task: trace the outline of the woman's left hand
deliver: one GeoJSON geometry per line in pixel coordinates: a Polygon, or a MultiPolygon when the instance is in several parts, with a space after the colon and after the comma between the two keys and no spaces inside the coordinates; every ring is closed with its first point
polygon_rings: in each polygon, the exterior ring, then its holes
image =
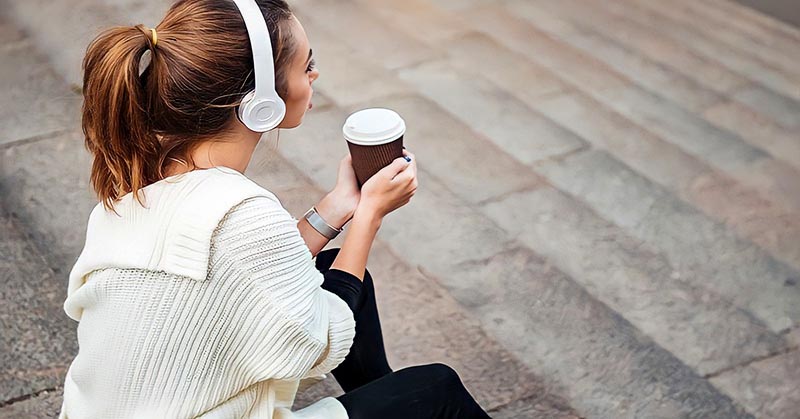
{"type": "Polygon", "coordinates": [[[360,200],[361,193],[357,183],[357,179],[352,164],[351,155],[348,153],[340,162],[336,184],[333,190],[329,193],[336,201],[336,207],[343,211],[346,211],[351,218],[355,211],[360,200]]]}

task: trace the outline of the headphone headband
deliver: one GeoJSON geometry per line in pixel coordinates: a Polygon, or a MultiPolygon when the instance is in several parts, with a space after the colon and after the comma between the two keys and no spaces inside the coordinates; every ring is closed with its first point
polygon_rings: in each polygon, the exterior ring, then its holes
{"type": "Polygon", "coordinates": [[[275,76],[273,66],[273,55],[268,27],[259,7],[254,0],[233,0],[239,9],[244,21],[247,31],[253,55],[256,91],[256,96],[261,97],[275,90],[275,76]],[[269,66],[264,64],[269,62],[269,66]]]}
{"type": "Polygon", "coordinates": [[[285,115],[285,104],[275,90],[275,76],[271,41],[266,21],[258,5],[255,0],[233,0],[242,15],[247,31],[253,55],[255,90],[247,94],[240,105],[239,116],[243,123],[252,130],[258,132],[265,132],[277,126],[282,120],[285,115]]]}

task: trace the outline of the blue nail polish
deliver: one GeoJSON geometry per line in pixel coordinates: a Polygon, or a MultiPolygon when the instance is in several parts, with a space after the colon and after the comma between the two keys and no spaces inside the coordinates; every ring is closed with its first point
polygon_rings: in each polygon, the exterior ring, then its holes
{"type": "Polygon", "coordinates": [[[411,161],[411,158],[407,156],[404,156],[404,157],[408,163],[409,162],[411,161]]]}

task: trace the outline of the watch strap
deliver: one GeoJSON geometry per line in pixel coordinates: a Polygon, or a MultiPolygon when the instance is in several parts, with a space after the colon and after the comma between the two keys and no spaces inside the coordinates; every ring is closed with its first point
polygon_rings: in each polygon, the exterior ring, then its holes
{"type": "Polygon", "coordinates": [[[304,217],[312,227],[325,237],[329,239],[333,239],[343,230],[337,229],[325,222],[322,218],[317,212],[315,207],[311,207],[304,215],[304,217]]]}

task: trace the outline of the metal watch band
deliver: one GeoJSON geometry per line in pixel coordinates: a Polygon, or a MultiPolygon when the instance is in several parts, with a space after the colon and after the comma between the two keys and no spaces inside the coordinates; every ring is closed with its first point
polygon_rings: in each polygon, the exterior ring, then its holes
{"type": "Polygon", "coordinates": [[[331,226],[326,222],[322,218],[317,212],[315,207],[311,207],[304,215],[304,217],[314,229],[324,236],[329,239],[333,239],[343,230],[337,229],[331,226]]]}

